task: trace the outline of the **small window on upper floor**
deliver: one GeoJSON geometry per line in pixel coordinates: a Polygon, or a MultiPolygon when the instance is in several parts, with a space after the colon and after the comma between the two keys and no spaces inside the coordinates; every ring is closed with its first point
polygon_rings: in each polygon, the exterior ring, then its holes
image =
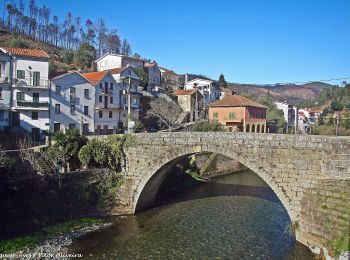
{"type": "Polygon", "coordinates": [[[84,89],[84,97],[87,99],[89,99],[89,89],[84,89]]]}
{"type": "Polygon", "coordinates": [[[113,97],[110,97],[110,104],[113,104],[113,97]]]}
{"type": "Polygon", "coordinates": [[[214,112],[213,115],[214,118],[218,118],[218,113],[216,112],[214,112]]]}
{"type": "Polygon", "coordinates": [[[112,118],[113,116],[113,111],[109,111],[109,118],[112,118]]]}
{"type": "Polygon", "coordinates": [[[75,114],[75,105],[70,105],[70,114],[73,115],[75,114]]]}
{"type": "Polygon", "coordinates": [[[25,71],[23,70],[17,70],[17,78],[20,79],[25,79],[25,71]]]}
{"type": "Polygon", "coordinates": [[[55,94],[60,96],[61,94],[61,86],[55,86],[55,94]]]}
{"type": "Polygon", "coordinates": [[[100,85],[100,89],[103,89],[103,84],[102,83],[98,84],[100,85]]]}
{"type": "Polygon", "coordinates": [[[128,73],[128,75],[131,75],[131,70],[129,68],[128,73]]]}
{"type": "Polygon", "coordinates": [[[102,95],[99,95],[99,102],[102,103],[103,102],[102,99],[103,101],[102,95]]]}
{"type": "Polygon", "coordinates": [[[2,87],[0,87],[0,99],[4,98],[2,96],[2,87]]]}
{"type": "Polygon", "coordinates": [[[113,83],[110,83],[110,90],[113,90],[113,83]]]}
{"type": "Polygon", "coordinates": [[[99,111],[98,114],[99,114],[99,118],[102,118],[103,116],[103,111],[99,111]]]}
{"type": "Polygon", "coordinates": [[[236,113],[234,112],[229,112],[229,119],[235,119],[236,117],[236,113]]]}

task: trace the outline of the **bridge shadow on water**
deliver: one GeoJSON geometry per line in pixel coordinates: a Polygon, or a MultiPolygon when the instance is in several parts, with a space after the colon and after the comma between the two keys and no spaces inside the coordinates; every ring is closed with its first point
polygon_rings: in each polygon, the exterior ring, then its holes
{"type": "Polygon", "coordinates": [[[220,180],[227,177],[227,175],[215,178],[207,182],[199,181],[186,174],[176,173],[169,173],[169,175],[160,188],[157,194],[153,207],[163,206],[163,205],[193,200],[222,196],[244,196],[253,197],[273,202],[280,202],[277,196],[269,186],[258,176],[252,171],[248,170],[243,172],[233,173],[229,175],[235,178],[235,175],[251,175],[259,181],[259,186],[255,186],[248,183],[238,184],[229,183],[226,179],[226,183],[224,183],[220,180]],[[180,182],[182,186],[178,187],[180,182]],[[174,184],[175,177],[176,179],[174,184]]]}

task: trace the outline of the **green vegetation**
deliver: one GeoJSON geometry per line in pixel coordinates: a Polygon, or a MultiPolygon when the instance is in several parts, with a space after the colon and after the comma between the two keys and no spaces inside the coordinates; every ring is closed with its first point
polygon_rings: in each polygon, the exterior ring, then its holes
{"type": "Polygon", "coordinates": [[[144,128],[144,126],[142,122],[142,120],[141,122],[138,118],[137,120],[133,120],[135,121],[135,126],[134,124],[133,131],[134,133],[138,133],[143,132],[144,128]]]}
{"type": "Polygon", "coordinates": [[[196,132],[217,132],[224,131],[224,127],[220,124],[218,122],[200,121],[196,121],[190,128],[191,131],[196,132]]]}
{"type": "Polygon", "coordinates": [[[53,137],[53,144],[49,148],[47,152],[49,158],[59,167],[67,168],[67,172],[73,170],[80,168],[80,162],[78,158],[78,154],[80,149],[87,143],[87,138],[81,135],[78,129],[67,129],[65,133],[61,131],[56,132],[53,137]]]}
{"type": "Polygon", "coordinates": [[[93,63],[96,58],[96,49],[91,45],[87,43],[82,43],[76,52],[74,58],[75,63],[82,69],[85,70],[89,70],[89,68],[91,68],[93,63]]]}
{"type": "Polygon", "coordinates": [[[227,87],[228,84],[226,80],[225,79],[224,75],[222,74],[220,74],[219,78],[219,82],[221,87],[227,87]]]}
{"type": "Polygon", "coordinates": [[[43,241],[53,238],[60,235],[64,235],[69,233],[94,224],[100,224],[105,223],[103,219],[94,218],[88,217],[76,219],[50,226],[43,229],[38,232],[31,235],[16,238],[0,241],[0,253],[12,253],[21,250],[25,249],[27,247],[32,247],[43,241]]]}
{"type": "Polygon", "coordinates": [[[146,72],[141,68],[135,68],[134,70],[137,75],[141,80],[140,85],[141,86],[144,88],[146,88],[148,85],[148,76],[146,72]]]}
{"type": "Polygon", "coordinates": [[[80,149],[78,157],[82,165],[88,168],[108,168],[117,171],[123,167],[125,159],[125,154],[124,149],[129,146],[132,142],[132,137],[129,135],[112,135],[102,140],[94,139],[89,142],[80,149]]]}

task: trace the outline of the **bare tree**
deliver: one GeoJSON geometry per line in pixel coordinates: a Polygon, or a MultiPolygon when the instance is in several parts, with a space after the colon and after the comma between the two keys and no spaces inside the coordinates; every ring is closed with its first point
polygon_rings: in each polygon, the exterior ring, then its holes
{"type": "Polygon", "coordinates": [[[98,50],[97,57],[103,56],[102,55],[102,47],[104,44],[105,38],[106,40],[106,35],[107,31],[104,20],[101,18],[100,17],[97,21],[97,22],[95,25],[95,30],[97,34],[97,44],[98,50]]]}
{"type": "Polygon", "coordinates": [[[128,42],[127,39],[125,39],[122,41],[121,50],[121,54],[127,56],[131,56],[132,53],[131,46],[128,42]]]}
{"type": "Polygon", "coordinates": [[[157,119],[160,126],[160,127],[165,128],[163,127],[170,129],[168,130],[172,130],[181,124],[178,121],[179,115],[180,115],[182,111],[180,107],[174,102],[169,102],[163,98],[159,98],[159,99],[152,100],[150,104],[151,109],[147,111],[147,117],[153,117],[157,119]]]}
{"type": "Polygon", "coordinates": [[[103,51],[102,49],[103,54],[106,53],[120,54],[120,47],[121,46],[120,39],[117,33],[117,31],[116,29],[112,29],[109,33],[106,34],[105,39],[103,46],[103,51]]]}
{"type": "Polygon", "coordinates": [[[19,156],[22,162],[25,163],[29,164],[33,169],[34,170],[38,172],[40,170],[39,166],[37,162],[37,156],[35,152],[32,148],[31,142],[28,137],[23,139],[20,139],[18,142],[19,152],[19,156]]]}

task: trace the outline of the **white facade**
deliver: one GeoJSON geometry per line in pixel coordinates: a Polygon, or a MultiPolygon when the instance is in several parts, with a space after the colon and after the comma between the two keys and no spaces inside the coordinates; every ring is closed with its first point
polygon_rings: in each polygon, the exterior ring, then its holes
{"type": "Polygon", "coordinates": [[[95,84],[95,133],[100,134],[108,134],[115,133],[120,126],[119,110],[121,106],[120,101],[120,94],[121,90],[110,72],[108,72],[104,77],[95,84]]]}
{"type": "Polygon", "coordinates": [[[119,87],[121,91],[121,98],[120,103],[121,107],[119,116],[120,120],[123,124],[123,127],[126,127],[129,115],[128,102],[129,104],[129,93],[130,95],[130,115],[133,120],[139,119],[140,105],[140,98],[142,95],[142,88],[139,86],[140,82],[139,78],[132,67],[126,67],[119,70],[110,70],[119,87]]]}
{"type": "Polygon", "coordinates": [[[3,130],[10,125],[11,102],[11,81],[12,77],[11,64],[10,62],[11,58],[8,54],[2,53],[0,53],[0,131],[4,131],[3,130]]]}
{"type": "Polygon", "coordinates": [[[215,85],[215,81],[197,78],[192,80],[185,83],[185,88],[186,90],[196,88],[200,91],[204,98],[206,105],[210,103],[214,102],[220,98],[220,88],[216,89],[218,88],[215,85]]]}
{"type": "Polygon", "coordinates": [[[274,103],[278,109],[282,110],[284,114],[284,117],[287,123],[287,129],[291,127],[295,127],[298,123],[298,108],[291,105],[285,102],[280,102],[276,101],[274,103]]]}
{"type": "Polygon", "coordinates": [[[144,60],[140,59],[117,54],[106,54],[101,57],[95,61],[97,65],[97,71],[102,71],[111,69],[115,68],[119,68],[128,66],[128,65],[134,68],[142,68],[143,70],[144,64],[144,60]]]}
{"type": "Polygon", "coordinates": [[[57,77],[51,80],[51,85],[50,94],[51,98],[50,107],[50,131],[55,132],[61,130],[72,128],[78,128],[82,134],[94,133],[95,127],[94,123],[95,111],[95,86],[77,72],[71,72],[57,77]]]}
{"type": "Polygon", "coordinates": [[[13,112],[12,117],[12,122],[13,126],[19,125],[30,133],[32,133],[32,137],[36,141],[43,138],[42,134],[49,131],[49,85],[48,74],[49,68],[48,59],[33,57],[24,57],[12,55],[13,59],[13,104],[12,108],[13,112]]]}
{"type": "Polygon", "coordinates": [[[148,76],[148,91],[153,91],[157,92],[161,91],[161,72],[157,64],[158,63],[146,63],[145,66],[145,70],[148,76]]]}

